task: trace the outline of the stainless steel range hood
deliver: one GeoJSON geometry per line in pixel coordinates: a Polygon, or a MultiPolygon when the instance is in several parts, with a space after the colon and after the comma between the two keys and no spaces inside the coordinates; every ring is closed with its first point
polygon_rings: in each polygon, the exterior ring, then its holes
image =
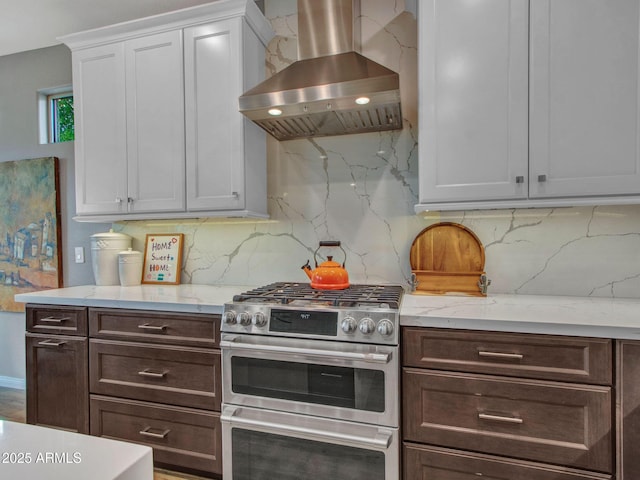
{"type": "Polygon", "coordinates": [[[298,0],[298,52],[299,60],[242,95],[239,99],[240,111],[278,140],[402,129],[402,118],[398,74],[356,52],[359,29],[356,21],[359,17],[359,0],[298,0]]]}

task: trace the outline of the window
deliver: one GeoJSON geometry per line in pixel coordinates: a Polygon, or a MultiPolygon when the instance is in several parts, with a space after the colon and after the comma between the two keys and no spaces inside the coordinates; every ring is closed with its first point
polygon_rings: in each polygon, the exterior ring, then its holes
{"type": "Polygon", "coordinates": [[[57,94],[49,95],[47,100],[49,116],[49,127],[50,131],[49,136],[49,143],[56,143],[74,140],[74,122],[73,95],[69,93],[63,94],[57,94]]]}
{"type": "Polygon", "coordinates": [[[38,103],[40,139],[40,144],[65,142],[74,140],[74,109],[72,87],[69,85],[67,86],[45,89],[38,91],[38,103]]]}

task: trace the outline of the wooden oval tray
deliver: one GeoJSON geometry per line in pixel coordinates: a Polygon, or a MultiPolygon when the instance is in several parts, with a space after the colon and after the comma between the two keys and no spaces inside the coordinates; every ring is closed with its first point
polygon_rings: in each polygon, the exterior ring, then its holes
{"type": "Polygon", "coordinates": [[[410,252],[410,264],[417,281],[416,292],[436,294],[459,293],[480,296],[486,296],[486,288],[482,287],[482,276],[486,280],[484,269],[485,259],[484,248],[475,234],[465,226],[451,222],[442,222],[428,227],[421,231],[413,241],[410,252]]]}

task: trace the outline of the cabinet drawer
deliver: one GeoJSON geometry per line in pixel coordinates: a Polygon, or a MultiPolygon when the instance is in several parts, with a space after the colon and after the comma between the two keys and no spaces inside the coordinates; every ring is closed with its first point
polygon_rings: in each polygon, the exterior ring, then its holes
{"type": "Polygon", "coordinates": [[[161,346],[147,344],[90,339],[89,346],[90,372],[90,393],[101,394],[189,407],[219,410],[221,401],[220,394],[220,352],[215,350],[187,347],[161,346]]]}
{"type": "Polygon", "coordinates": [[[175,466],[219,474],[222,470],[220,419],[218,413],[186,408],[174,407],[144,402],[109,398],[92,395],[90,403],[91,411],[91,434],[93,435],[145,444],[153,448],[154,463],[173,467],[175,466]]]}
{"type": "Polygon", "coordinates": [[[418,328],[404,328],[402,337],[403,353],[403,365],[424,368],[502,375],[562,381],[608,385],[612,385],[612,340],[603,339],[524,334],[515,334],[492,332],[458,331],[418,328]]]}
{"type": "Polygon", "coordinates": [[[91,337],[138,341],[157,343],[207,347],[214,347],[219,344],[220,315],[171,313],[151,311],[98,308],[89,308],[89,331],[91,337]]]}
{"type": "Polygon", "coordinates": [[[87,336],[87,307],[62,306],[46,305],[28,304],[26,308],[26,330],[33,333],[70,335],[87,336]]]}
{"type": "Polygon", "coordinates": [[[612,469],[612,396],[610,387],[515,379],[459,373],[409,369],[403,371],[404,432],[407,440],[575,467],[610,473],[612,469]]]}
{"type": "Polygon", "coordinates": [[[450,480],[503,479],[550,480],[610,480],[612,475],[583,471],[550,465],[459,451],[437,447],[409,444],[404,445],[404,480],[421,480],[425,479],[450,480]]]}
{"type": "Polygon", "coordinates": [[[88,339],[73,336],[47,335],[26,333],[26,341],[27,399],[26,403],[27,415],[27,423],[85,433],[89,432],[88,358],[88,339]]]}

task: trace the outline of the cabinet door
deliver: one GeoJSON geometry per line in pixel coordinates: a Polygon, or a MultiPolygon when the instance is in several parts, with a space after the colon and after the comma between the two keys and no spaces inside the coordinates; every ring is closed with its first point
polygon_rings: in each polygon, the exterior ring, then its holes
{"type": "Polygon", "coordinates": [[[146,444],[153,448],[154,463],[166,466],[175,466],[220,475],[222,471],[222,453],[220,419],[220,413],[207,411],[103,396],[91,395],[91,434],[102,437],[146,444]]]}
{"type": "Polygon", "coordinates": [[[91,339],[89,348],[90,368],[90,387],[91,393],[135,399],[219,411],[221,403],[221,363],[219,350],[177,346],[159,345],[91,339]]]}
{"type": "Polygon", "coordinates": [[[640,443],[640,342],[634,341],[619,341],[617,346],[618,358],[617,368],[619,379],[619,383],[617,403],[619,404],[618,420],[619,430],[619,479],[631,479],[640,478],[640,459],[637,452],[637,447],[640,443]]]}
{"type": "Polygon", "coordinates": [[[431,446],[405,443],[403,450],[404,454],[404,480],[474,480],[480,478],[484,480],[502,480],[506,479],[531,480],[610,480],[612,475],[584,471],[555,466],[547,464],[522,461],[511,458],[486,455],[431,446]]]}
{"type": "Polygon", "coordinates": [[[125,92],[124,57],[124,48],[122,44],[113,44],[73,52],[74,109],[76,138],[75,147],[76,208],[77,214],[100,214],[123,213],[127,211],[127,184],[125,92]]]}
{"type": "Polygon", "coordinates": [[[420,3],[419,15],[420,149],[420,203],[498,199],[518,199],[527,197],[527,135],[528,115],[527,100],[528,78],[528,0],[523,0],[427,0],[420,3]]]}
{"type": "Polygon", "coordinates": [[[56,335],[43,335],[26,333],[27,423],[64,429],[82,433],[89,433],[88,353],[88,340],[84,338],[56,335]]]}
{"type": "Polygon", "coordinates": [[[579,383],[612,385],[613,340],[608,339],[495,332],[485,332],[443,329],[402,327],[403,365],[412,367],[528,378],[547,380],[556,380],[579,383]]]}
{"type": "Polygon", "coordinates": [[[640,193],[640,159],[638,147],[640,90],[639,59],[639,31],[640,5],[637,0],[602,1],[598,0],[531,1],[530,197],[617,195],[640,193]]]}
{"type": "Polygon", "coordinates": [[[128,182],[129,213],[160,211],[183,211],[185,206],[184,126],[183,71],[182,34],[179,30],[138,38],[126,42],[126,79],[128,182]]]}
{"type": "Polygon", "coordinates": [[[242,25],[240,18],[184,29],[185,55],[185,106],[186,116],[187,209],[191,211],[208,210],[242,209],[245,205],[244,176],[243,118],[238,109],[238,98],[242,93],[243,80],[241,75],[242,61],[241,43],[242,25]]]}
{"type": "Polygon", "coordinates": [[[610,387],[521,379],[508,379],[503,377],[405,368],[403,372],[403,430],[405,439],[410,441],[518,458],[611,473],[613,469],[612,395],[610,387]]]}

